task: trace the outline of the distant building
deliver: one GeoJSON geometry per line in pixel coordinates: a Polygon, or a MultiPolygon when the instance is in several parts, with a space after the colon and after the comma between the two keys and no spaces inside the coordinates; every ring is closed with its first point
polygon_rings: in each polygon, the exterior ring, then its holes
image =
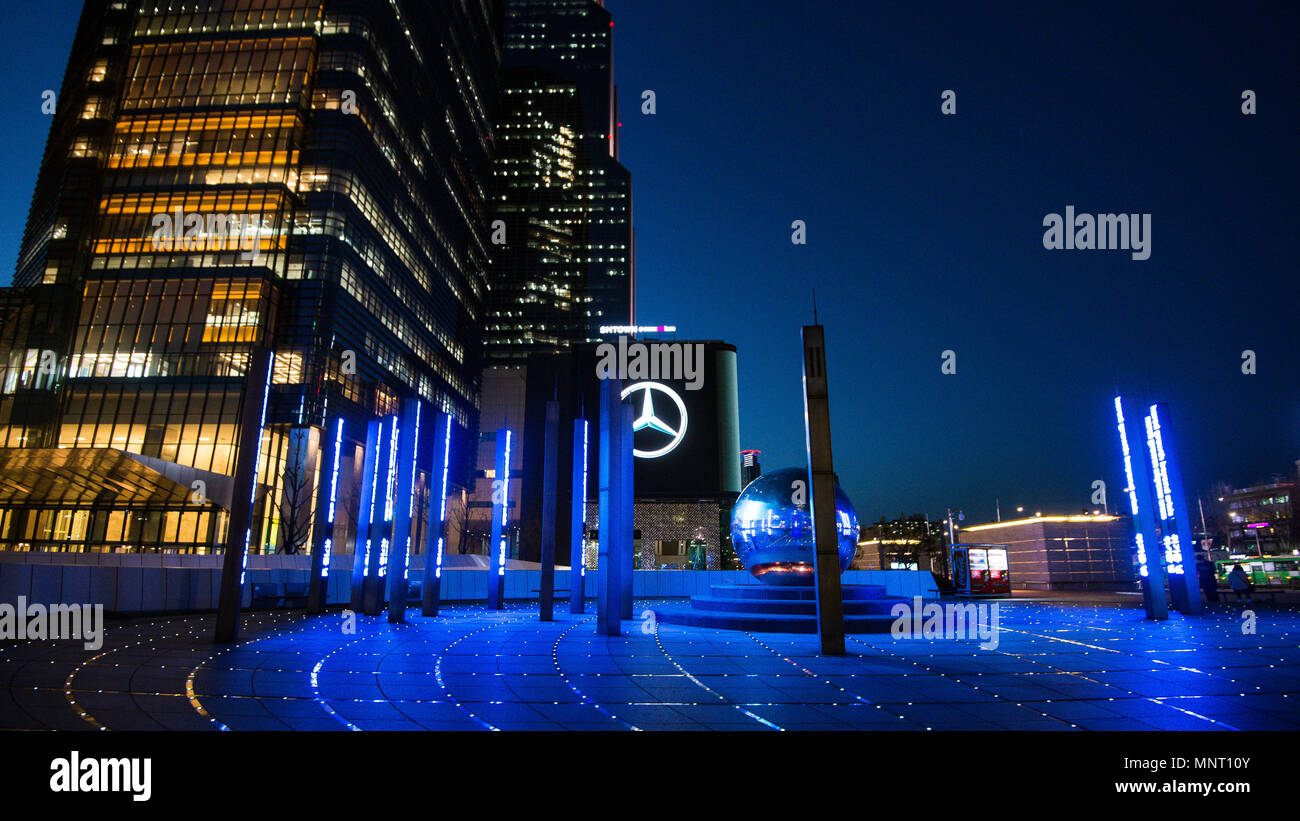
{"type": "Polygon", "coordinates": [[[741,451],[741,485],[742,489],[762,474],[759,457],[762,451],[750,449],[741,451]]]}
{"type": "Polygon", "coordinates": [[[1300,545],[1295,525],[1296,517],[1296,485],[1294,481],[1276,481],[1269,483],[1230,491],[1225,501],[1227,512],[1228,554],[1271,555],[1289,554],[1300,545]]]}
{"type": "Polygon", "coordinates": [[[1099,515],[1048,515],[986,524],[962,528],[957,537],[958,543],[1006,544],[1012,589],[1051,590],[1119,589],[1132,587],[1137,577],[1130,547],[1132,538],[1130,520],[1117,516],[1099,515]]]}
{"type": "Polygon", "coordinates": [[[944,575],[947,567],[942,522],[930,521],[923,515],[916,515],[887,522],[883,521],[861,528],[859,539],[859,548],[851,567],[855,569],[921,569],[944,575]]]}
{"type": "Polygon", "coordinates": [[[492,251],[491,288],[486,297],[485,360],[491,366],[522,365],[530,353],[563,351],[574,345],[599,341],[601,325],[629,325],[633,318],[633,249],[631,176],[618,159],[618,91],[613,81],[613,21],[602,3],[589,0],[506,0],[499,114],[495,142],[493,219],[503,222],[504,236],[492,251]]]}
{"type": "MultiPolygon", "coordinates": [[[[638,420],[634,425],[634,537],[637,547],[637,568],[723,569],[731,564],[730,511],[740,491],[739,426],[736,347],[721,341],[700,341],[704,353],[702,383],[693,391],[685,380],[666,378],[626,385],[624,400],[637,410],[638,420]]],[[[524,413],[517,430],[523,430],[521,485],[519,492],[519,559],[535,560],[539,554],[543,489],[542,465],[546,403],[554,398],[559,404],[560,431],[557,475],[570,477],[574,456],[573,421],[584,417],[588,422],[587,539],[595,539],[599,526],[599,391],[596,346],[577,346],[564,353],[535,353],[527,359],[524,413]]],[[[572,487],[563,481],[557,491],[556,544],[569,545],[572,487]]],[[[483,428],[496,423],[485,408],[483,428]]]]}
{"type": "MultiPolygon", "coordinates": [[[[512,431],[512,454],[531,466],[540,457],[541,441],[530,441],[524,422],[528,356],[535,354],[562,354],[600,342],[602,326],[630,326],[634,314],[631,175],[618,159],[618,93],[613,81],[613,22],[603,3],[592,0],[506,0],[503,5],[502,66],[494,143],[491,214],[495,236],[484,310],[484,369],[482,375],[482,421],[465,550],[486,552],[490,530],[496,430],[508,423],[512,431]]],[[[538,521],[524,525],[523,474],[513,473],[506,529],[512,557],[519,553],[536,558],[538,521]]]]}

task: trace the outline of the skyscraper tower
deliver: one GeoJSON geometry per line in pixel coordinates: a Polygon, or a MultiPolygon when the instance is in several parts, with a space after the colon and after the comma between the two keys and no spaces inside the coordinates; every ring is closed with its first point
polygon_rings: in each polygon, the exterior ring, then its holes
{"type": "Polygon", "coordinates": [[[311,512],[327,472],[319,449],[344,420],[336,523],[354,520],[366,421],[396,411],[401,398],[418,397],[477,431],[482,305],[487,288],[489,188],[502,15],[499,0],[245,0],[86,0],[59,96],[12,287],[0,294],[0,314],[21,318],[0,330],[0,365],[5,367],[0,409],[0,459],[28,480],[29,492],[0,499],[0,543],[207,551],[223,544],[232,495],[230,480],[243,464],[256,473],[252,551],[297,552],[310,543],[311,512]],[[273,358],[269,390],[249,375],[268,350],[273,358]],[[247,437],[250,404],[265,404],[261,436],[247,437]]]}
{"type": "Polygon", "coordinates": [[[600,326],[631,324],[634,271],[630,173],[618,162],[618,91],[613,82],[613,21],[601,2],[590,0],[506,0],[502,89],[495,172],[495,216],[505,223],[505,244],[494,247],[486,333],[486,356],[490,365],[520,364],[529,353],[560,350],[598,338],[600,326]]]}

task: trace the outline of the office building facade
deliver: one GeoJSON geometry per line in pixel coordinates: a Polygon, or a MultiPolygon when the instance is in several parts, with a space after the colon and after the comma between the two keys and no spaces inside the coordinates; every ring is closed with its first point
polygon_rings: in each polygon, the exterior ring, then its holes
{"type": "MultiPolygon", "coordinates": [[[[251,552],[304,552],[319,539],[324,486],[330,482],[338,511],[330,535],[337,551],[352,540],[367,421],[394,413],[409,396],[452,415],[462,441],[477,433],[482,314],[487,285],[491,164],[502,11],[494,0],[373,3],[337,0],[269,0],[234,4],[208,0],[89,0],[85,5],[58,100],[12,287],[0,296],[0,310],[22,317],[21,328],[1,335],[0,457],[12,477],[0,497],[0,544],[9,549],[213,551],[223,546],[239,467],[256,470],[251,552]],[[338,460],[325,458],[343,422],[338,460]]],[[[473,448],[458,445],[456,479],[466,482],[473,448]]]]}
{"type": "Polygon", "coordinates": [[[1227,555],[1287,555],[1300,548],[1296,525],[1296,481],[1282,481],[1278,477],[1271,482],[1230,491],[1224,503],[1227,510],[1227,555]]]}
{"type": "Polygon", "coordinates": [[[601,2],[593,0],[506,0],[499,126],[497,130],[494,216],[496,224],[486,325],[486,355],[489,365],[519,365],[533,352],[553,352],[598,339],[600,326],[631,324],[633,312],[634,269],[630,174],[618,161],[618,93],[613,81],[613,21],[601,2]]]}

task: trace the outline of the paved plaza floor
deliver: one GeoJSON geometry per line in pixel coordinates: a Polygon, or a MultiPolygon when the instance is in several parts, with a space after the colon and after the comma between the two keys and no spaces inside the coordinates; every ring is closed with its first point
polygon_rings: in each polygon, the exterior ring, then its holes
{"type": "MultiPolygon", "coordinates": [[[[445,606],[441,618],[425,619],[413,608],[405,625],[389,625],[383,617],[358,617],[350,634],[339,611],[311,617],[292,611],[247,613],[239,643],[211,645],[212,615],[107,622],[104,647],[91,652],[76,642],[0,642],[0,729],[216,730],[827,730],[1300,730],[1300,610],[1286,605],[1256,605],[1254,633],[1243,632],[1241,606],[1222,604],[1200,617],[1145,622],[1138,603],[1002,601],[997,649],[981,649],[978,640],[895,639],[888,635],[849,636],[845,657],[819,657],[815,636],[747,633],[625,621],[622,637],[597,636],[594,615],[574,616],[559,607],[554,623],[538,622],[535,603],[514,603],[497,613],[472,604],[445,606]]],[[[637,613],[655,602],[637,601],[637,613]]]]}

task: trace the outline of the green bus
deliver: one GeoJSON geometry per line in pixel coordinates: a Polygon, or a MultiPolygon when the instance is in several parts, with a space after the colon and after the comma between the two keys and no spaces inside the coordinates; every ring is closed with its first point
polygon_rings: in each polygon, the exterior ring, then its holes
{"type": "Polygon", "coordinates": [[[1239,563],[1254,585],[1258,587],[1300,587],[1300,556],[1294,555],[1283,556],[1247,557],[1220,560],[1216,562],[1216,575],[1221,582],[1227,585],[1227,575],[1239,563]]]}

